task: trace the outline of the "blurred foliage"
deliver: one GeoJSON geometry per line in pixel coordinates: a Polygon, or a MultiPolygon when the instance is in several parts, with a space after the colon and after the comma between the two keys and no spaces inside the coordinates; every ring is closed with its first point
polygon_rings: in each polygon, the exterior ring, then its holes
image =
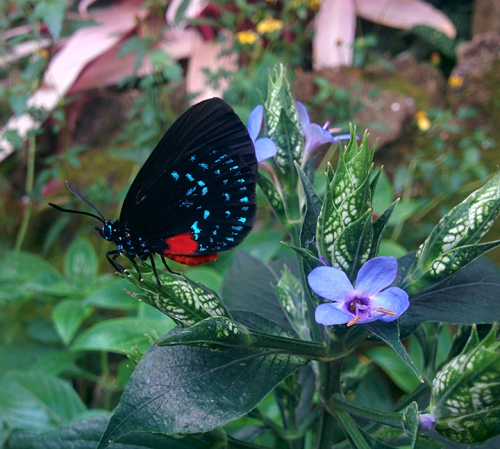
{"type": "MultiPolygon", "coordinates": [[[[47,211],[46,202],[67,200],[66,208],[82,207],[81,203],[62,190],[62,181],[71,173],[91,181],[84,194],[114,218],[131,180],[160,137],[181,110],[170,101],[181,87],[185,65],[150,47],[156,36],[134,36],[121,48],[121,55],[136,50],[140,59],[148,52],[158,72],[144,77],[126,79],[115,89],[120,92],[133,91],[136,95],[119,132],[112,135],[104,148],[89,148],[88,144],[65,145],[69,127],[63,105],[52,111],[44,129],[32,134],[36,142],[36,155],[31,161],[20,137],[14,131],[8,136],[17,151],[0,165],[0,346],[0,447],[14,429],[48,431],[84,417],[113,409],[137,362],[153,341],[173,328],[173,322],[149,306],[141,304],[123,291],[131,285],[113,277],[103,262],[105,249],[88,218],[74,218],[47,211]],[[20,235],[20,225],[29,201],[33,210],[26,234],[20,235]],[[122,175],[109,178],[102,173],[119,167],[122,175]],[[15,393],[17,402],[5,400],[15,393]],[[23,250],[14,249],[17,240],[23,250]]],[[[398,196],[402,199],[391,217],[379,254],[400,257],[417,247],[437,217],[448,211],[452,200],[466,195],[483,183],[488,175],[482,153],[495,150],[498,144],[482,127],[470,132],[465,123],[478,115],[474,109],[432,108],[422,111],[429,120],[429,128],[420,131],[417,118],[413,131],[415,150],[399,167],[391,167],[391,179],[382,173],[374,195],[374,216],[382,213],[398,196]]],[[[236,40],[235,48],[240,64],[224,97],[245,122],[252,108],[267,96],[269,68],[282,61],[294,69],[311,70],[314,2],[296,1],[236,2],[237,7],[220,16],[197,19],[192,23],[227,28],[234,34],[253,29],[267,17],[280,18],[283,28],[262,33],[254,45],[236,40]]],[[[436,51],[441,57],[440,69],[448,76],[455,62],[453,47],[468,37],[471,1],[431,1],[457,24],[458,37],[455,41],[429,36],[428,30],[420,28],[402,32],[360,21],[363,29],[355,44],[354,66],[362,68],[388,51],[392,57],[406,50],[425,61],[436,51]]],[[[404,394],[412,390],[418,381],[394,352],[371,342],[360,353],[347,357],[343,392],[357,403],[389,410],[404,394]]],[[[73,20],[74,1],[0,1],[0,29],[7,30],[29,24],[28,30],[8,40],[0,38],[0,54],[5,55],[11,47],[28,40],[42,41],[42,28],[48,27],[53,45],[87,23],[73,20]]],[[[280,429],[287,403],[299,395],[297,377],[309,375],[302,371],[295,373],[252,412],[225,427],[229,435],[268,447],[281,447],[280,429]]],[[[49,48],[0,66],[0,105],[0,123],[28,111],[36,117],[43,113],[27,106],[28,95],[38,88],[49,59],[49,48]]],[[[344,87],[332,85],[319,74],[315,77],[316,92],[308,107],[333,126],[345,129],[362,106],[344,87]]],[[[259,192],[259,222],[241,249],[262,263],[291,256],[291,251],[278,242],[286,236],[259,192]]],[[[408,338],[408,350],[426,379],[431,379],[451,348],[453,326],[429,327],[408,338]],[[423,352],[430,350],[429,335],[436,336],[434,358],[425,358],[423,352]]],[[[211,266],[173,268],[219,293],[234,256],[225,254],[211,266]]],[[[213,84],[230,75],[222,70],[206,75],[213,84]]],[[[305,434],[306,447],[314,447],[313,432],[305,434]]],[[[317,177],[315,185],[319,191],[323,176],[317,177]]],[[[219,5],[231,6],[236,3],[220,0],[219,5]]]]}

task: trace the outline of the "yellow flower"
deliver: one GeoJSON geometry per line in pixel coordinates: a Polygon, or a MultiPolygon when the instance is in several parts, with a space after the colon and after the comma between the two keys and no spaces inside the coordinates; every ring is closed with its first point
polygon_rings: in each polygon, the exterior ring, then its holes
{"type": "Polygon", "coordinates": [[[415,119],[417,123],[418,128],[422,131],[426,131],[431,127],[431,123],[429,119],[424,111],[418,111],[415,115],[415,119]]]}
{"type": "Polygon", "coordinates": [[[464,80],[461,76],[455,75],[453,75],[448,78],[448,83],[450,87],[455,88],[461,87],[464,81],[464,80]]]}
{"type": "Polygon", "coordinates": [[[283,27],[283,23],[281,20],[270,18],[266,18],[257,24],[256,29],[259,34],[273,33],[273,32],[281,30],[283,27]]]}
{"type": "Polygon", "coordinates": [[[308,3],[308,7],[313,11],[319,11],[319,6],[321,2],[321,0],[309,0],[308,3]]]}
{"type": "Polygon", "coordinates": [[[237,40],[242,44],[247,44],[252,45],[257,41],[259,37],[258,34],[251,30],[245,30],[247,31],[242,31],[237,33],[236,36],[237,40]]]}

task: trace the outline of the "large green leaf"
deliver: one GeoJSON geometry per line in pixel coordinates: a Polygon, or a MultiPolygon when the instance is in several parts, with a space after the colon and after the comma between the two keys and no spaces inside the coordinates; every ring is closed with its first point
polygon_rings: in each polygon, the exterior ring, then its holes
{"type": "MultiPolygon", "coordinates": [[[[231,349],[220,351],[188,346],[160,347],[154,345],[144,355],[137,366],[125,390],[121,400],[99,445],[101,449],[122,436],[135,431],[147,431],[166,434],[206,432],[224,425],[244,415],[257,406],[272,389],[300,366],[306,364],[306,359],[286,354],[280,354],[273,350],[253,350],[231,349]]],[[[248,323],[244,313],[234,314],[237,321],[249,327],[264,326],[258,330],[264,333],[280,333],[279,327],[267,321],[257,320],[250,313],[248,323]]],[[[178,327],[171,334],[181,331],[178,327]]]]}
{"type": "MultiPolygon", "coordinates": [[[[16,432],[9,441],[8,449],[95,449],[109,421],[109,416],[98,416],[70,424],[59,429],[42,434],[31,432],[16,432]]],[[[187,436],[183,438],[177,438],[149,433],[133,433],[123,437],[120,441],[109,445],[110,449],[211,449],[213,445],[200,439],[187,436]]]]}
{"type": "Polygon", "coordinates": [[[136,346],[142,352],[146,350],[158,337],[169,331],[173,326],[173,322],[166,322],[143,318],[118,318],[105,321],[97,324],[88,329],[77,337],[72,347],[73,350],[89,350],[114,352],[122,354],[130,352],[132,347],[136,346]]]}
{"type": "MultiPolygon", "coordinates": [[[[429,321],[437,321],[452,324],[491,324],[500,321],[500,268],[484,257],[480,257],[466,266],[456,274],[432,288],[422,293],[410,297],[410,308],[398,319],[401,326],[410,326],[429,321]]],[[[413,262],[414,252],[398,259],[400,271],[398,275],[399,280],[394,285],[398,285],[413,262]]]]}
{"type": "Polygon", "coordinates": [[[58,427],[81,417],[87,411],[81,400],[68,383],[56,377],[45,374],[16,371],[12,371],[4,375],[0,383],[0,413],[11,428],[42,431],[58,427]]]}
{"type": "MultiPolygon", "coordinates": [[[[235,256],[231,268],[224,281],[222,288],[223,301],[230,310],[242,310],[254,312],[263,316],[284,328],[292,330],[290,325],[277,297],[272,285],[277,285],[281,277],[281,273],[284,268],[285,261],[281,260],[265,265],[256,259],[243,252],[238,252],[235,256]]],[[[286,265],[292,268],[292,272],[296,271],[296,263],[292,260],[287,260],[286,265]]]]}

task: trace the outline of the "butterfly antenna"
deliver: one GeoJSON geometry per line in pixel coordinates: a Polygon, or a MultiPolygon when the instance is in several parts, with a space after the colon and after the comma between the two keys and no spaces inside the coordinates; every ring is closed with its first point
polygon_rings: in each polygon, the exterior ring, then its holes
{"type": "Polygon", "coordinates": [[[73,188],[67,180],[65,182],[69,190],[76,196],[90,206],[93,210],[97,212],[98,216],[94,214],[82,211],[72,210],[63,208],[52,203],[49,203],[49,205],[59,211],[64,212],[79,214],[86,215],[93,217],[97,219],[103,223],[106,221],[104,217],[98,209],[91,203],[73,188]]]}

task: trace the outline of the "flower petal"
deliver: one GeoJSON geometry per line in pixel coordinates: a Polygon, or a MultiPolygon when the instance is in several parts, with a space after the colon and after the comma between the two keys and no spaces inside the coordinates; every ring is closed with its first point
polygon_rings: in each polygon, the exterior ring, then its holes
{"type": "MultiPolygon", "coordinates": [[[[383,308],[393,312],[397,315],[394,316],[386,314],[382,314],[378,319],[385,322],[395,321],[400,316],[408,309],[409,305],[408,294],[403,290],[397,287],[391,287],[375,295],[371,302],[372,311],[378,308],[383,308]]],[[[375,312],[374,316],[378,314],[380,312],[375,312]]]]}
{"type": "Polygon", "coordinates": [[[305,107],[302,103],[297,101],[296,104],[299,119],[302,128],[303,134],[306,134],[310,125],[310,120],[309,115],[305,107]]]}
{"type": "Polygon", "coordinates": [[[275,156],[277,152],[277,148],[275,144],[271,139],[267,137],[263,137],[258,139],[254,142],[256,157],[259,163],[271,157],[275,156]]]}
{"type": "Polygon", "coordinates": [[[305,154],[312,152],[321,145],[328,143],[333,143],[333,138],[331,134],[326,130],[317,124],[311,124],[307,132],[304,131],[305,139],[306,141],[304,151],[305,154]]]}
{"type": "Polygon", "coordinates": [[[315,321],[320,324],[327,326],[342,324],[348,323],[353,317],[350,315],[340,310],[333,304],[330,303],[326,304],[326,303],[318,306],[315,311],[315,321]]]}
{"type": "Polygon", "coordinates": [[[398,266],[397,260],[393,257],[377,257],[366,262],[361,268],[358,273],[355,286],[356,291],[360,293],[362,296],[371,297],[390,285],[394,280],[396,278],[398,266]]]}
{"type": "MultiPolygon", "coordinates": [[[[338,143],[339,140],[350,140],[351,136],[350,134],[339,134],[341,135],[334,136],[333,139],[333,143],[338,143]]],[[[356,135],[357,139],[359,138],[356,135]]]]}
{"type": "Polygon", "coordinates": [[[263,105],[259,105],[254,108],[250,114],[247,125],[247,129],[252,140],[255,142],[260,132],[262,126],[263,114],[263,105]]]}
{"type": "Polygon", "coordinates": [[[308,276],[308,282],[312,290],[318,295],[328,300],[340,302],[344,301],[353,290],[353,288],[346,274],[339,269],[331,267],[316,267],[308,276]]]}

